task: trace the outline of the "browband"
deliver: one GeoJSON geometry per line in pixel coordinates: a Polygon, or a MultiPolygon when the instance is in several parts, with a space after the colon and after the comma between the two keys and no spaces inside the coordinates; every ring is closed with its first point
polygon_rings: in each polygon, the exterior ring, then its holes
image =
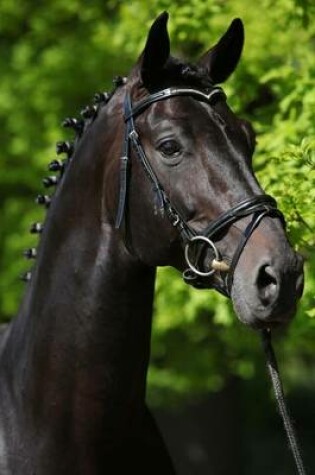
{"type": "Polygon", "coordinates": [[[148,107],[154,103],[163,100],[173,97],[178,96],[189,96],[194,98],[202,102],[205,102],[209,104],[214,104],[214,98],[219,95],[222,97],[227,98],[222,88],[218,87],[212,88],[208,93],[197,90],[190,88],[181,88],[171,87],[152,94],[144,98],[134,105],[127,115],[125,113],[124,118],[125,122],[128,122],[132,117],[134,118],[140,114],[148,107]]]}

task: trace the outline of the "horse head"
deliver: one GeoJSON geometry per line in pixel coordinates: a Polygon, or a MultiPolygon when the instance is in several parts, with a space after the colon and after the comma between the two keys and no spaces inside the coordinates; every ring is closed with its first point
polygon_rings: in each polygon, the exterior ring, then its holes
{"type": "Polygon", "coordinates": [[[144,50],[113,103],[112,110],[121,116],[117,131],[121,136],[121,160],[111,164],[108,171],[105,205],[112,225],[116,222],[116,229],[132,255],[144,264],[151,266],[171,265],[183,272],[185,281],[197,287],[216,289],[232,298],[234,308],[240,320],[256,328],[272,327],[288,322],[294,314],[303,288],[303,267],[301,257],[293,251],[286,236],[284,219],[273,198],[265,195],[254,174],[251,158],[255,148],[255,134],[250,123],[236,116],[228,105],[224,91],[217,85],[223,82],[232,74],[240,59],[244,38],[243,25],[239,19],[234,20],[222,38],[195,65],[184,63],[170,55],[170,42],[167,30],[168,13],[162,13],[151,27],[144,50]]]}

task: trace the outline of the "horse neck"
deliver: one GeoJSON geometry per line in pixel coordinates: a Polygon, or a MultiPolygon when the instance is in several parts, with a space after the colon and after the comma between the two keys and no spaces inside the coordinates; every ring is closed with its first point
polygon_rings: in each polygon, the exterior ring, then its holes
{"type": "Polygon", "coordinates": [[[100,151],[109,149],[109,155],[117,153],[106,141],[106,137],[99,142],[99,132],[105,128],[100,120],[83,139],[62,182],[58,187],[49,212],[38,253],[38,258],[29,287],[19,315],[13,324],[6,350],[15,361],[14,370],[20,372],[19,380],[27,400],[24,406],[36,404],[36,414],[46,414],[45,404],[56,407],[68,406],[72,413],[79,409],[81,419],[105,418],[103,412],[107,410],[109,419],[117,415],[112,409],[113,400],[123,415],[126,410],[137,414],[136,406],[143,403],[150,342],[151,320],[155,270],[141,264],[127,252],[117,233],[110,224],[103,205],[104,182],[104,166],[100,151]]]}

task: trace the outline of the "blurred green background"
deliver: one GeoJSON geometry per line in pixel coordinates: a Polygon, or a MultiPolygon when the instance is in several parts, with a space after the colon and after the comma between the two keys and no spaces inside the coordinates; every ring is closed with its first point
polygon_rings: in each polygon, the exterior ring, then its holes
{"type": "MultiPolygon", "coordinates": [[[[59,126],[65,116],[76,116],[81,108],[90,102],[95,92],[112,88],[112,78],[118,74],[126,75],[142,49],[149,26],[160,11],[168,10],[171,14],[169,25],[173,54],[192,61],[217,41],[235,17],[241,17],[245,23],[246,41],[242,60],[237,70],[224,87],[230,104],[235,111],[252,122],[258,134],[254,164],[260,180],[267,193],[274,195],[287,218],[290,240],[306,259],[306,288],[296,319],[286,334],[279,337],[276,343],[287,394],[293,410],[309,467],[315,468],[312,454],[315,432],[314,398],[315,394],[315,219],[313,208],[315,193],[315,5],[313,0],[260,0],[259,5],[249,0],[158,0],[152,1],[84,0],[2,0],[0,4],[0,260],[0,321],[9,321],[16,312],[24,289],[19,277],[28,267],[21,256],[23,249],[36,245],[36,239],[27,232],[31,223],[43,219],[43,212],[34,205],[34,198],[41,190],[41,181],[49,161],[55,157],[55,142],[68,136],[59,126]]],[[[149,373],[148,398],[150,405],[154,407],[183,474],[204,473],[212,466],[213,473],[284,474],[294,473],[282,430],[273,406],[258,336],[238,322],[228,301],[211,291],[197,291],[185,286],[178,274],[170,269],[160,269],[157,279],[151,365],[149,373]],[[202,437],[183,423],[181,434],[174,432],[172,418],[188,422],[189,414],[198,426],[207,424],[202,437]],[[234,453],[233,471],[223,467],[226,456],[215,445],[221,428],[225,454],[234,453]],[[179,444],[185,430],[195,437],[190,451],[187,438],[179,444]],[[213,467],[204,454],[212,451],[218,460],[213,467]],[[232,402],[235,410],[229,411],[232,402]]]]}

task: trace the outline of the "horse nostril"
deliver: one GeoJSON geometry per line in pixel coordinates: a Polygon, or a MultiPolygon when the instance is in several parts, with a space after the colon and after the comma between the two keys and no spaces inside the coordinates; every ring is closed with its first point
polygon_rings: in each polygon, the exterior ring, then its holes
{"type": "Polygon", "coordinates": [[[257,288],[259,297],[263,305],[267,306],[274,302],[278,295],[278,282],[275,271],[272,267],[268,265],[263,265],[259,270],[257,280],[257,288]]]}

